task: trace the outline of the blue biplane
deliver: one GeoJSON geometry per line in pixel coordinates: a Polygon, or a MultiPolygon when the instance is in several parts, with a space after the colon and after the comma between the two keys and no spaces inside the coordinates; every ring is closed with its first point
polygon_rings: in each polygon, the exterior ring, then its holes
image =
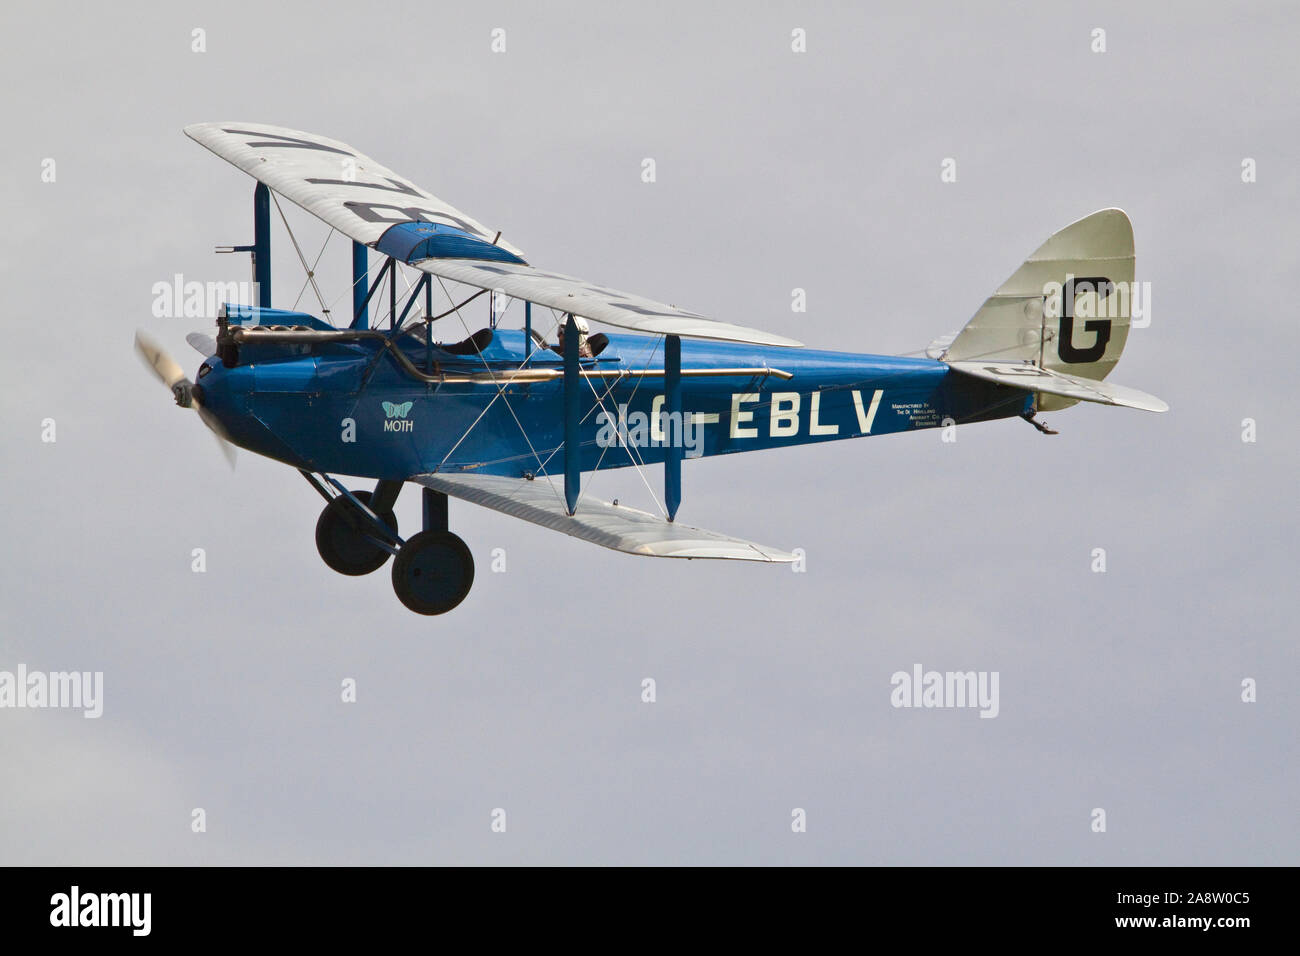
{"type": "Polygon", "coordinates": [[[348,576],[373,572],[393,555],[392,582],[399,600],[418,614],[444,614],[465,599],[475,577],[471,551],[448,527],[448,497],[473,502],[615,550],[646,556],[789,562],[785,551],[676,523],[684,459],[1016,417],[1052,434],[1035,415],[1084,401],[1164,412],[1168,406],[1150,395],[1102,381],[1119,359],[1129,333],[1134,263],[1132,225],[1120,209],[1102,209],[1054,234],[988,299],[960,333],[935,342],[922,358],[807,350],[798,342],[538,268],[492,230],[343,143],[279,126],[232,122],[190,125],[185,134],[255,178],[253,244],[230,249],[252,253],[257,303],[228,303],[219,312],[216,337],[194,332],[187,339],[206,356],[194,382],[143,333],[136,346],[181,406],[192,407],[221,439],[295,467],[327,502],[315,529],[318,549],[327,566],[348,576]],[[270,222],[272,192],[300,206],[353,241],[352,318],[346,329],[304,312],[276,309],[271,303],[270,222]],[[658,515],[583,495],[583,472],[650,465],[664,469],[658,515]],[[486,327],[442,340],[440,323],[484,293],[524,302],[522,328],[486,327]],[[392,508],[406,481],[423,487],[423,530],[402,538],[392,508]],[[435,312],[432,283],[447,280],[479,291],[435,312]],[[535,304],[554,316],[555,343],[532,322],[535,304]],[[349,490],[336,474],[375,479],[373,491],[349,490]],[[635,334],[590,334],[586,319],[635,334]],[[397,279],[413,269],[419,279],[399,296],[397,279]],[[372,325],[369,314],[387,300],[386,315],[372,325]],[[370,282],[370,255],[383,260],[370,282]]]}

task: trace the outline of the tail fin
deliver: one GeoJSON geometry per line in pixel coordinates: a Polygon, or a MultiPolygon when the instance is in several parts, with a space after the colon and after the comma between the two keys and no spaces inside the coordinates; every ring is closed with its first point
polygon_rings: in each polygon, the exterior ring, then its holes
{"type": "MultiPolygon", "coordinates": [[[[1086,395],[1105,395],[1107,387],[1063,394],[1049,390],[1056,375],[1099,382],[1114,368],[1125,346],[1130,328],[1135,260],[1132,224],[1122,209],[1103,209],[1073,223],[1048,238],[985,303],[940,357],[961,372],[977,365],[992,373],[997,365],[1033,366],[1045,371],[1042,389],[1034,389],[1022,374],[1023,386],[1039,392],[1039,411],[1067,408],[1079,400],[1106,401],[1086,395]]],[[[1153,405],[1167,407],[1156,398],[1153,405]]]]}

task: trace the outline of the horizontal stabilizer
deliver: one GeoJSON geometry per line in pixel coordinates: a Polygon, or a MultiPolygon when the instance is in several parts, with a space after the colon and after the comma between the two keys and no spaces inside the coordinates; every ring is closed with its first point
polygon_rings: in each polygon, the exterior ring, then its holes
{"type": "Polygon", "coordinates": [[[1028,390],[1072,399],[1157,412],[1167,411],[1169,406],[1160,399],[1135,389],[1106,382],[1052,371],[1030,364],[956,361],[946,363],[954,370],[981,379],[1028,390]]]}
{"type": "Polygon", "coordinates": [[[794,554],[676,523],[639,510],[582,496],[576,515],[568,516],[561,494],[546,480],[467,474],[423,474],[409,479],[427,488],[609,548],[631,554],[658,557],[744,560],[777,563],[795,561],[794,554]]]}

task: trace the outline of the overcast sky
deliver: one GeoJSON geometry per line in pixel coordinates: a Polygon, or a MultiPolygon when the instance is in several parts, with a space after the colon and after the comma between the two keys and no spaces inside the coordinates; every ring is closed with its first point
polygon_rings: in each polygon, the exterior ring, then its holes
{"type": "MultiPolygon", "coordinates": [[[[1296,437],[1297,11],[1287,4],[1146,4],[899,5],[889,16],[846,5],[411,4],[364,11],[352,4],[161,3],[146,12],[40,3],[6,8],[0,46],[5,108],[3,271],[8,339],[0,354],[0,423],[8,500],[0,512],[0,669],[103,671],[104,714],[0,709],[0,863],[484,863],[1293,864],[1297,862],[1296,437]],[[476,588],[454,614],[425,619],[403,609],[384,570],[357,580],[329,572],[314,550],[319,499],[290,468],[244,452],[233,475],[194,416],[178,410],[132,354],[133,330],[147,328],[193,371],[200,359],[183,338],[203,321],[152,317],[154,282],[247,279],[247,257],[213,255],[214,245],[251,241],[251,179],[182,136],[187,123],[230,119],[278,124],[340,138],[498,230],[537,264],[828,348],[901,354],[957,329],[1047,235],[1099,207],[1122,206],[1135,223],[1138,280],[1152,283],[1152,325],[1134,331],[1112,380],[1165,398],[1168,415],[1088,405],[1044,416],[1062,434],[1046,439],[1018,420],[960,427],[954,444],[933,431],[695,462],[685,467],[682,521],[807,553],[807,569],[631,558],[453,500],[450,521],[478,559],[476,588]],[[891,674],[913,668],[999,672],[1000,714],[891,707],[891,674]],[[791,313],[793,288],[807,289],[808,312],[791,313]],[[491,573],[492,549],[505,548],[507,572],[491,573]],[[956,159],[957,182],[940,182],[943,159],[956,159]],[[357,681],[357,703],[340,701],[343,679],[357,681]],[[206,573],[191,572],[192,549],[206,549],[206,573]],[[807,833],[792,833],[792,809],[806,810],[807,833]],[[642,703],[642,679],[656,680],[657,702],[642,703]],[[656,159],[657,182],[640,181],[645,157],[656,159]],[[191,832],[193,809],[206,810],[207,832],[191,832]],[[493,809],[506,810],[507,832],[491,832],[493,809]]],[[[276,225],[275,304],[290,307],[303,275],[276,225]]],[[[346,247],[336,243],[319,268],[327,299],[346,293],[346,247]]],[[[634,471],[600,476],[593,494],[639,501],[634,471]]],[[[317,252],[327,230],[291,210],[306,249],[317,252]]],[[[397,507],[405,529],[419,526],[419,496],[409,488],[397,507]]]]}

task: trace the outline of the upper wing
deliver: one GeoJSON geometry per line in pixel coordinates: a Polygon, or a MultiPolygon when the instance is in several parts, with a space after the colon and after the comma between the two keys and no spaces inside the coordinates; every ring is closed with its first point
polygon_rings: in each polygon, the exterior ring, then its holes
{"type": "Polygon", "coordinates": [[[786,337],[710,319],[698,314],[638,296],[599,286],[577,278],[541,270],[523,263],[480,262],[459,258],[430,258],[411,263],[417,269],[454,281],[481,288],[501,290],[508,295],[615,326],[651,334],[668,334],[770,346],[801,347],[801,343],[786,337]]]}
{"type": "Polygon", "coordinates": [[[653,334],[672,334],[773,346],[800,347],[793,339],[714,320],[686,310],[563,275],[535,269],[524,261],[522,252],[467,215],[342,142],[296,130],[262,124],[231,122],[197,124],[184,128],[188,136],[354,240],[433,275],[485,289],[499,289],[512,296],[616,326],[653,334]]]}
{"type": "Polygon", "coordinates": [[[423,474],[409,479],[428,488],[609,548],[631,554],[660,557],[748,560],[774,563],[795,561],[795,556],[786,552],[708,531],[670,522],[640,510],[583,497],[577,513],[571,517],[549,481],[471,474],[423,474]]]}
{"type": "Polygon", "coordinates": [[[1135,389],[1106,382],[1065,374],[1033,365],[1005,362],[975,362],[957,361],[947,363],[951,368],[973,377],[1030,390],[1079,400],[1158,412],[1168,411],[1169,406],[1164,401],[1135,389]]]}
{"type": "Polygon", "coordinates": [[[265,124],[227,122],[195,124],[184,128],[189,137],[359,243],[373,246],[393,224],[421,221],[447,225],[483,243],[495,245],[517,256],[523,253],[507,242],[493,242],[495,233],[451,205],[435,197],[347,144],[310,133],[265,124]]]}

